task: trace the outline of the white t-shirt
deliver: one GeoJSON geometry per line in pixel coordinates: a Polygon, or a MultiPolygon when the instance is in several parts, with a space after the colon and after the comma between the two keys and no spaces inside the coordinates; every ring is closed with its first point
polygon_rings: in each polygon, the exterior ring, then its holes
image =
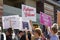
{"type": "Polygon", "coordinates": [[[4,38],[4,40],[6,40],[6,35],[7,34],[3,33],[2,34],[4,38]]]}

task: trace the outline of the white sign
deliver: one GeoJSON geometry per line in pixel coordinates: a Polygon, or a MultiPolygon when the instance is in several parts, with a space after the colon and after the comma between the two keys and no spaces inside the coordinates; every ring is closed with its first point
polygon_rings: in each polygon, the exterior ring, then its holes
{"type": "Polygon", "coordinates": [[[4,16],[2,17],[3,29],[6,29],[10,28],[15,29],[19,29],[21,21],[20,23],[20,17],[17,15],[13,15],[11,16],[4,16]]]}
{"type": "Polygon", "coordinates": [[[22,17],[20,17],[19,19],[20,23],[19,21],[20,27],[19,25],[19,30],[23,30],[22,25],[22,17]]]}
{"type": "Polygon", "coordinates": [[[22,5],[22,16],[23,20],[29,20],[36,21],[36,8],[31,7],[26,5],[22,5]]]}

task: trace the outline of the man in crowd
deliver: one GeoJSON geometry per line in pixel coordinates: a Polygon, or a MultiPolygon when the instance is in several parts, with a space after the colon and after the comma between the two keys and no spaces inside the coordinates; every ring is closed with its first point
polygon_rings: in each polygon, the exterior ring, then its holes
{"type": "Polygon", "coordinates": [[[10,29],[7,29],[6,34],[6,40],[12,40],[12,28],[8,28],[10,29]]]}

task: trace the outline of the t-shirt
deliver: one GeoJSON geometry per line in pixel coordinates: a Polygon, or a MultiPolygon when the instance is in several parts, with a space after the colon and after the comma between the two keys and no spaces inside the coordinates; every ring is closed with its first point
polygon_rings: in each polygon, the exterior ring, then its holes
{"type": "Polygon", "coordinates": [[[53,35],[50,33],[49,32],[50,40],[59,40],[59,39],[58,35],[53,35]]]}
{"type": "Polygon", "coordinates": [[[56,35],[52,35],[51,37],[50,35],[50,40],[58,40],[58,36],[56,35]]]}
{"type": "Polygon", "coordinates": [[[6,40],[12,40],[12,35],[8,35],[8,37],[6,34],[6,40]]]}
{"type": "Polygon", "coordinates": [[[1,40],[6,40],[6,36],[5,33],[1,33],[1,40]]]}
{"type": "Polygon", "coordinates": [[[2,34],[0,36],[0,40],[4,40],[4,38],[2,34]]]}

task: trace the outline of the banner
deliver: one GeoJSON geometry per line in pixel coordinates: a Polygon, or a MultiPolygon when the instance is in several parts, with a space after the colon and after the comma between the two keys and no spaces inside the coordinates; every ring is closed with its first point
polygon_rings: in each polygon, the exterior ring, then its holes
{"type": "Polygon", "coordinates": [[[52,24],[51,16],[48,15],[42,12],[40,12],[40,22],[42,25],[49,26],[49,28],[52,24]]]}
{"type": "Polygon", "coordinates": [[[21,25],[19,24],[21,24],[20,19],[21,18],[17,15],[14,15],[10,16],[3,16],[2,19],[3,29],[7,29],[10,28],[15,29],[19,29],[21,25]]]}
{"type": "Polygon", "coordinates": [[[31,7],[26,5],[22,5],[22,16],[23,20],[29,20],[36,21],[36,8],[31,7]]]}

